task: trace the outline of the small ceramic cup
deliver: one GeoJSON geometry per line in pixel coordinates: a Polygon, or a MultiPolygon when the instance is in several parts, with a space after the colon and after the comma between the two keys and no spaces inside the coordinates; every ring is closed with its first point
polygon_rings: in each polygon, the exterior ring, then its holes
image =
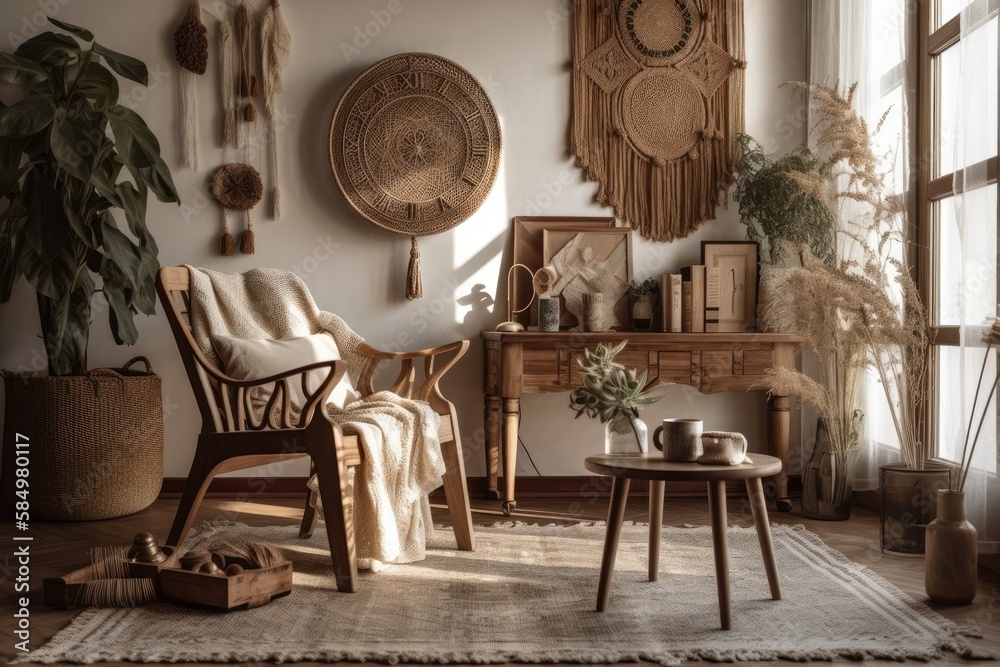
{"type": "Polygon", "coordinates": [[[701,436],[703,427],[703,421],[698,419],[664,419],[661,425],[654,430],[653,441],[657,449],[663,451],[664,460],[678,462],[696,461],[703,453],[701,436]]]}
{"type": "Polygon", "coordinates": [[[697,463],[715,465],[738,465],[744,462],[748,447],[747,439],[739,432],[707,431],[701,434],[703,454],[697,459],[697,463]]]}

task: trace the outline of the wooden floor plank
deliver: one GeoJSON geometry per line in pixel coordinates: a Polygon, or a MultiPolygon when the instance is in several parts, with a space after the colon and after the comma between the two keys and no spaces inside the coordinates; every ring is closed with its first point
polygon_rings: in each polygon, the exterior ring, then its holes
{"type": "MultiPolygon", "coordinates": [[[[127,543],[135,533],[146,530],[162,538],[168,533],[178,499],[161,498],[146,510],[131,516],[107,521],[72,523],[32,523],[31,618],[31,648],[38,648],[71,620],[77,612],[43,609],[41,601],[43,577],[62,575],[87,563],[85,552],[92,547],[127,543]]],[[[771,521],[787,524],[802,524],[854,561],[866,565],[916,599],[923,600],[923,560],[882,555],[878,548],[878,516],[856,505],[849,522],[826,522],[804,519],[797,510],[790,513],[770,512],[771,521]]],[[[298,525],[303,501],[288,499],[262,499],[248,504],[214,497],[205,501],[197,520],[232,520],[254,525],[298,525]]],[[[1000,575],[981,568],[978,598],[971,606],[951,606],[929,603],[937,612],[961,625],[976,621],[983,632],[983,638],[969,640],[978,645],[1000,648],[1000,575]]],[[[539,498],[519,500],[516,519],[531,523],[571,523],[606,519],[608,499],[584,494],[577,498],[539,498]]],[[[664,525],[710,524],[707,501],[693,498],[668,498],[664,509],[664,525]]],[[[14,609],[14,594],[9,553],[0,554],[0,576],[7,576],[0,586],[0,617],[11,620],[14,609]]],[[[473,520],[479,526],[510,521],[502,513],[498,502],[473,500],[473,520]]],[[[753,526],[752,514],[747,499],[732,499],[729,503],[729,525],[753,526]]],[[[648,520],[647,498],[631,497],[626,510],[626,520],[644,522],[648,520]]],[[[0,651],[0,665],[15,656],[12,637],[6,631],[0,651]]],[[[434,506],[435,521],[448,524],[448,512],[442,507],[434,506]]],[[[950,656],[941,664],[986,664],[950,656]]],[[[797,663],[773,663],[738,663],[747,666],[797,663]]],[[[858,665],[851,661],[838,661],[830,665],[858,665]]],[[[134,663],[105,663],[130,667],[134,663]]]]}

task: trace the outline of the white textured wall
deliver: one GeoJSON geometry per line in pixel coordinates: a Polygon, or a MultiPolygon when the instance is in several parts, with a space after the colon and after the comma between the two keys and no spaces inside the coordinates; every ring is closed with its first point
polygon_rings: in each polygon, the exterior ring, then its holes
{"type": "MultiPolygon", "coordinates": [[[[503,319],[486,308],[472,308],[461,298],[479,289],[495,298],[510,251],[510,217],[517,215],[610,215],[592,202],[596,185],[585,182],[566,152],[570,91],[570,1],[564,0],[285,0],[282,6],[294,43],[280,104],[287,122],[279,137],[284,210],[280,223],[268,220],[261,206],[256,217],[257,255],[217,257],[221,210],[208,199],[205,182],[224,158],[217,145],[218,63],[213,58],[208,75],[199,78],[201,170],[194,174],[180,166],[177,137],[177,75],[171,35],[188,0],[5,0],[0,7],[0,40],[9,52],[12,38],[31,32],[45,10],[62,20],[89,28],[110,48],[141,58],[150,67],[150,90],[123,81],[122,95],[144,118],[159,138],[185,206],[179,207],[151,201],[147,221],[159,244],[161,264],[189,263],[231,272],[264,266],[292,269],[305,279],[321,307],[339,313],[375,347],[423,347],[459,338],[473,339],[473,348],[444,385],[460,412],[470,475],[483,475],[481,348],[477,333],[503,319]],[[363,69],[381,58],[405,51],[426,51],[450,58],[469,70],[485,86],[502,120],[504,149],[502,168],[491,196],[476,215],[453,231],[420,240],[425,298],[407,303],[401,295],[410,240],[375,229],[347,206],[333,183],[327,161],[327,136],[332,112],[342,91],[363,69]]],[[[775,149],[788,149],[805,139],[797,119],[800,103],[776,88],[785,80],[806,77],[805,3],[798,0],[751,0],[746,3],[747,81],[747,129],[775,149]]],[[[162,378],[166,412],[166,477],[186,476],[201,420],[164,317],[140,318],[140,340],[134,350],[115,347],[104,314],[96,315],[90,347],[90,366],[119,364],[134,354],[147,355],[162,378]]],[[[524,397],[521,436],[542,475],[585,475],[581,459],[603,447],[598,424],[572,418],[565,394],[524,397]]],[[[764,397],[753,393],[701,396],[687,387],[675,387],[663,402],[643,412],[650,425],[665,416],[702,416],[708,428],[741,430],[749,436],[752,450],[764,447],[764,397]]],[[[641,278],[698,262],[701,240],[744,238],[734,206],[689,238],[665,246],[635,239],[635,274],[641,278]]],[[[33,292],[22,282],[10,303],[0,307],[0,368],[22,368],[40,363],[41,348],[33,292]]],[[[222,1],[202,0],[215,59],[216,22],[207,12],[221,15],[222,1]]],[[[518,460],[519,473],[535,474],[523,453],[518,460]]],[[[272,474],[303,474],[303,467],[289,466],[272,474]]]]}

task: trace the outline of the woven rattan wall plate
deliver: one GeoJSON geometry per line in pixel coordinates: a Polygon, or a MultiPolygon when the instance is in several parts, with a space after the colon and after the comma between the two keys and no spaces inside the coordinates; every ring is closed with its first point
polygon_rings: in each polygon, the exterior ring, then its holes
{"type": "Polygon", "coordinates": [[[487,198],[497,175],[501,151],[501,133],[498,117],[484,89],[469,72],[447,59],[424,53],[404,53],[381,60],[363,72],[347,89],[334,112],[329,141],[331,167],[339,188],[352,207],[373,223],[389,231],[412,236],[436,234],[452,228],[471,216],[487,198]]]}

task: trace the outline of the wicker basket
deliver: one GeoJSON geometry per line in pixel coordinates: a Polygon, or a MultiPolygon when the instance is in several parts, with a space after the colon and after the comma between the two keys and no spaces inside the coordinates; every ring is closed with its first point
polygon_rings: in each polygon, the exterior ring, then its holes
{"type": "Polygon", "coordinates": [[[0,475],[5,500],[14,501],[17,455],[27,456],[30,519],[37,520],[93,520],[124,516],[146,508],[156,499],[162,483],[163,461],[163,419],[160,377],[154,374],[147,359],[137,356],[120,369],[97,368],[82,376],[49,376],[44,373],[3,373],[5,392],[4,442],[0,475]],[[28,437],[28,448],[15,452],[15,443],[28,437]],[[129,369],[137,360],[145,363],[145,372],[129,369]]]}

